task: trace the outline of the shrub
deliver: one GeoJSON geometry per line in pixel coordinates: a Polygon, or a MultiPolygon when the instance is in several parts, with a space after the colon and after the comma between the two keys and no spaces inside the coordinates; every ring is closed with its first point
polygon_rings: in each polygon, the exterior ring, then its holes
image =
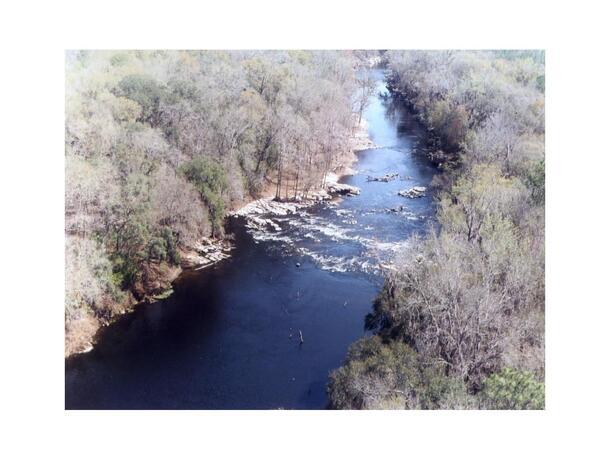
{"type": "Polygon", "coordinates": [[[149,259],[155,259],[153,260],[164,261],[167,257],[167,244],[165,240],[161,237],[155,238],[150,241],[148,245],[148,255],[149,259]]]}
{"type": "Polygon", "coordinates": [[[384,342],[378,335],[367,338],[363,338],[351,346],[345,364],[331,374],[328,390],[331,406],[336,409],[413,409],[464,408],[468,401],[465,386],[460,380],[445,376],[443,364],[424,358],[406,344],[398,341],[384,342]]]}
{"type": "Polygon", "coordinates": [[[544,384],[535,380],[531,372],[517,370],[512,368],[504,368],[501,372],[491,375],[484,380],[482,390],[479,394],[482,408],[491,409],[545,409],[545,394],[544,384]]]}
{"type": "Polygon", "coordinates": [[[117,94],[128,98],[138,103],[142,108],[142,120],[150,122],[153,126],[157,124],[158,115],[160,104],[165,95],[163,89],[154,79],[147,75],[133,74],[125,77],[119,82],[117,94]]]}
{"type": "Polygon", "coordinates": [[[541,160],[532,164],[531,168],[527,174],[527,184],[530,189],[533,201],[537,204],[544,204],[545,198],[545,160],[541,160]]]}
{"type": "Polygon", "coordinates": [[[155,237],[149,241],[147,252],[149,260],[150,259],[161,261],[166,261],[172,264],[180,264],[180,259],[177,247],[177,239],[173,232],[170,228],[163,228],[159,237],[155,237]]]}
{"type": "Polygon", "coordinates": [[[219,234],[221,230],[221,223],[225,213],[224,194],[228,186],[226,174],[221,165],[211,159],[204,157],[197,157],[183,166],[182,170],[187,179],[193,183],[199,191],[201,196],[208,206],[213,235],[219,234]]]}
{"type": "Polygon", "coordinates": [[[162,238],[164,239],[166,246],[166,252],[167,260],[171,263],[176,265],[180,265],[180,258],[179,253],[177,247],[177,243],[178,239],[170,228],[165,228],[162,232],[162,238]]]}

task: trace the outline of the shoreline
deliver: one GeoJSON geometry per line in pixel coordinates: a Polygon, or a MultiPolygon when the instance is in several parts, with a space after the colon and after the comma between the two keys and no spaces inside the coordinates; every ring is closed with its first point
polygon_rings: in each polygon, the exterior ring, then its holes
{"type": "MultiPolygon", "coordinates": [[[[140,299],[136,300],[132,292],[127,292],[128,299],[123,307],[109,318],[101,320],[94,318],[90,320],[83,318],[84,337],[72,339],[76,341],[67,347],[68,334],[65,329],[65,359],[93,350],[100,332],[104,328],[109,326],[125,315],[134,312],[139,305],[154,303],[168,298],[173,292],[172,283],[186,272],[203,270],[231,257],[231,252],[235,247],[235,242],[228,238],[217,238],[201,237],[189,248],[180,248],[181,263],[177,266],[149,265],[154,276],[143,283],[152,286],[150,295],[145,293],[147,287],[143,286],[138,290],[142,293],[140,299]]],[[[252,226],[263,226],[268,224],[268,219],[260,219],[260,215],[269,212],[279,214],[286,214],[300,208],[306,208],[322,201],[331,201],[337,196],[343,195],[344,189],[354,187],[338,183],[341,178],[357,173],[353,168],[358,159],[357,152],[378,148],[368,136],[368,122],[363,118],[352,135],[348,136],[348,148],[337,156],[335,164],[327,174],[324,188],[310,190],[306,198],[300,200],[276,201],[273,194],[273,186],[268,185],[257,199],[250,199],[237,208],[233,207],[227,214],[228,217],[245,217],[252,226]],[[261,205],[258,210],[252,206],[261,205]],[[329,189],[333,186],[333,192],[329,189]]]]}

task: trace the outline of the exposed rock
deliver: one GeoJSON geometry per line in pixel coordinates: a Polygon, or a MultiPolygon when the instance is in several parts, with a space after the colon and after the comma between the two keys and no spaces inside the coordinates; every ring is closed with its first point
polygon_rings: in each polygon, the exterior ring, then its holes
{"type": "Polygon", "coordinates": [[[417,186],[412,187],[412,188],[398,192],[398,195],[413,199],[425,196],[426,189],[425,187],[417,186]]]}
{"type": "Polygon", "coordinates": [[[182,255],[181,260],[181,267],[185,269],[190,269],[201,266],[204,266],[210,263],[210,260],[194,252],[190,252],[182,255]]]}
{"type": "Polygon", "coordinates": [[[370,182],[386,182],[386,183],[395,179],[399,177],[399,173],[391,173],[380,177],[376,177],[368,176],[367,179],[370,182]]]}
{"type": "Polygon", "coordinates": [[[349,185],[338,182],[339,178],[335,173],[328,173],[325,178],[325,186],[329,194],[334,195],[360,195],[360,189],[354,186],[349,185]]]}
{"type": "Polygon", "coordinates": [[[305,201],[308,201],[314,203],[320,203],[326,201],[331,200],[332,197],[323,189],[317,191],[311,192],[305,197],[305,201]]]}
{"type": "Polygon", "coordinates": [[[198,270],[230,257],[230,252],[234,247],[228,242],[224,240],[205,238],[197,241],[188,249],[181,252],[181,267],[185,269],[194,269],[198,270]]]}
{"type": "Polygon", "coordinates": [[[404,206],[399,206],[397,207],[387,208],[384,210],[388,213],[398,213],[403,211],[404,210],[404,206]]]}
{"type": "Polygon", "coordinates": [[[269,228],[273,231],[281,231],[281,227],[272,220],[269,219],[250,215],[246,215],[246,224],[247,228],[258,230],[265,230],[269,228]]]}
{"type": "Polygon", "coordinates": [[[260,199],[249,203],[245,206],[231,214],[235,217],[244,217],[269,214],[279,216],[286,215],[290,213],[294,213],[303,206],[309,206],[307,205],[303,205],[299,202],[285,202],[277,201],[274,199],[260,199]]]}
{"type": "Polygon", "coordinates": [[[334,195],[347,195],[354,196],[360,194],[360,189],[356,187],[347,184],[339,183],[327,183],[327,190],[329,194],[334,195]]]}

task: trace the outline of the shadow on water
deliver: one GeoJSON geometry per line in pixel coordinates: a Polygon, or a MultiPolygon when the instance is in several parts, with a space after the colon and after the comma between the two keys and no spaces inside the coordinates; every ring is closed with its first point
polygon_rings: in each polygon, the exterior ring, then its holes
{"type": "MultiPolygon", "coordinates": [[[[364,318],[383,281],[381,274],[374,269],[390,250],[398,250],[411,235],[425,230],[433,212],[430,196],[417,199],[406,199],[397,195],[398,190],[417,185],[427,186],[436,171],[414,150],[423,147],[423,132],[406,111],[375,95],[365,114],[373,141],[383,148],[361,152],[356,167],[358,172],[343,181],[361,187],[361,196],[345,199],[338,204],[317,206],[305,213],[279,219],[282,231],[264,236],[252,235],[239,221],[232,224],[237,248],[231,259],[203,271],[186,273],[176,283],[174,296],[156,303],[139,305],[135,311],[102,330],[96,346],[91,352],[70,358],[65,363],[66,409],[261,409],[282,408],[321,409],[327,406],[326,387],[329,373],[342,363],[349,344],[364,335],[364,318]],[[387,183],[367,182],[368,174],[380,174],[395,172],[410,178],[387,183]],[[403,206],[402,213],[389,213],[389,208],[403,206]],[[300,343],[300,330],[305,343],[300,343]]],[[[377,71],[380,91],[386,91],[381,74],[377,71]]]]}

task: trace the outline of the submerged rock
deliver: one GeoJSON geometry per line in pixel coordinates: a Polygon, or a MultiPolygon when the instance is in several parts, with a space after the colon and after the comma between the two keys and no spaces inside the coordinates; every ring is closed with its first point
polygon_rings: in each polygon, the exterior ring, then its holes
{"type": "Polygon", "coordinates": [[[404,206],[401,205],[401,206],[389,208],[387,208],[384,210],[388,213],[398,213],[403,211],[404,210],[404,206]]]}
{"type": "Polygon", "coordinates": [[[417,198],[422,197],[426,195],[425,193],[427,189],[425,187],[417,186],[412,187],[412,188],[398,192],[398,195],[413,199],[413,198],[417,198]]]}

